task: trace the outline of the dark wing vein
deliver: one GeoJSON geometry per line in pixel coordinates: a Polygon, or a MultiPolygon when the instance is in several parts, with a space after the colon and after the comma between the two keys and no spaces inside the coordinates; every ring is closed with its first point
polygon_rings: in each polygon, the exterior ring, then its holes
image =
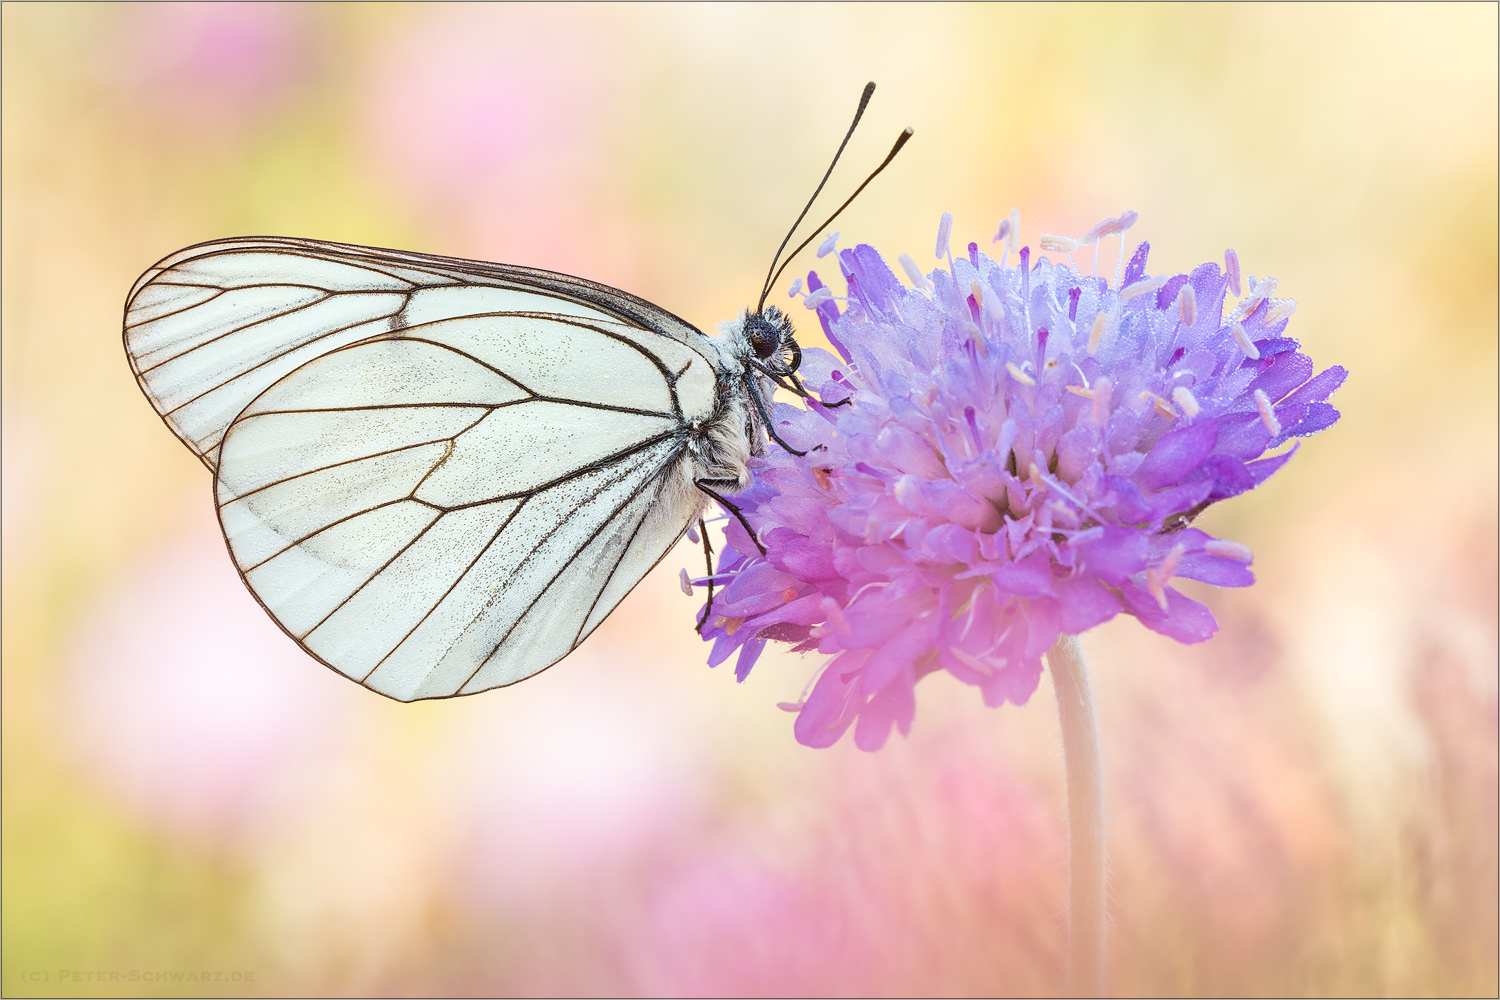
{"type": "MultiPolygon", "coordinates": [[[[414,545],[442,520],[441,514],[419,531],[404,545],[392,555],[373,572],[368,577],[316,623],[299,637],[299,641],[309,636],[330,619],[341,609],[357,596],[373,581],[382,575],[390,565],[414,545]]],[[[492,537],[491,542],[486,544],[484,548],[480,550],[480,555],[488,549],[489,544],[493,544],[494,538],[500,534],[524,505],[524,500],[511,514],[507,516],[505,521],[492,537]]],[[[367,673],[361,682],[370,675],[367,673]]],[[[431,615],[431,608],[426,614],[431,615]]],[[[440,597],[438,604],[442,603],[440,597]]]]}
{"type": "MultiPolygon", "coordinates": [[[[393,505],[410,502],[422,503],[409,496],[402,496],[381,502],[338,518],[290,542],[270,555],[251,565],[244,567],[244,572],[247,574],[272,561],[290,550],[311,540],[324,532],[356,518],[393,505]]],[[[435,510],[441,510],[429,504],[423,504],[435,510]]]]}
{"type": "Polygon", "coordinates": [[[625,291],[579,277],[517,265],[509,265],[374,247],[367,247],[292,238],[246,238],[313,250],[316,254],[342,260],[356,260],[366,265],[373,260],[408,269],[454,278],[453,272],[505,287],[538,288],[597,308],[634,326],[678,340],[657,320],[665,319],[680,325],[685,331],[702,332],[673,313],[625,291]]]}
{"type": "MultiPolygon", "coordinates": [[[[551,481],[529,489],[481,500],[439,508],[445,512],[452,512],[467,509],[502,500],[534,497],[550,489],[590,473],[599,471],[640,452],[678,435],[674,432],[665,432],[573,469],[551,481]]],[[[681,453],[679,449],[674,451],[674,455],[681,453]]]]}
{"type": "Polygon", "coordinates": [[[275,414],[297,414],[433,408],[483,408],[490,411],[538,402],[546,402],[569,406],[635,415],[673,419],[676,415],[657,411],[543,395],[535,395],[529,398],[490,404],[486,403],[441,401],[425,402],[365,404],[354,406],[314,407],[290,409],[258,410],[254,413],[246,415],[246,419],[275,414]]]}
{"type": "MultiPolygon", "coordinates": [[[[172,414],[216,391],[248,376],[284,357],[317,342],[363,325],[387,318],[392,314],[379,314],[366,317],[325,332],[307,340],[288,345],[285,350],[265,358],[231,378],[211,386],[196,396],[163,413],[172,414]]],[[[259,324],[250,324],[246,329],[259,324]]]]}
{"type": "MultiPolygon", "coordinates": [[[[641,497],[637,494],[626,498],[587,536],[573,549],[569,558],[563,560],[559,569],[538,592],[530,607],[513,622],[475,669],[455,690],[460,691],[482,671],[511,635],[525,620],[530,611],[571,566],[574,559],[612,525],[621,512],[633,503],[638,503],[641,497]]],[[[548,540],[567,523],[567,519],[563,519],[548,532],[539,538],[517,566],[518,570],[527,563],[548,540]]],[[[663,473],[673,467],[680,457],[679,451],[666,458],[652,479],[659,483],[663,477],[663,473]]],[[[605,577],[605,582],[590,604],[590,612],[613,574],[613,570],[605,577]]],[[[606,483],[606,487],[617,484],[628,476],[627,472],[606,483]]],[[[620,562],[617,558],[615,569],[620,562]]],[[[645,511],[649,514],[649,504],[645,511]]],[[[629,552],[628,546],[624,551],[629,552]]],[[[583,622],[588,620],[586,615],[583,622]]]]}
{"type": "MultiPolygon", "coordinates": [[[[288,316],[328,301],[338,295],[351,294],[371,294],[367,292],[349,293],[339,293],[311,286],[296,285],[288,283],[241,286],[220,289],[219,294],[194,305],[160,317],[134,324],[126,329],[136,330],[144,326],[206,304],[231,291],[239,291],[249,288],[272,288],[295,287],[318,291],[322,293],[320,298],[288,308],[274,314],[261,317],[202,341],[170,357],[161,360],[147,368],[139,370],[141,374],[146,374],[164,365],[224,339],[259,325],[288,316]]],[[[376,315],[371,320],[382,318],[376,315]]]]}
{"type": "MultiPolygon", "coordinates": [[[[669,438],[672,434],[662,434],[574,469],[555,479],[527,490],[499,495],[463,504],[446,506],[421,499],[415,496],[432,472],[425,474],[407,494],[343,516],[289,543],[271,555],[250,566],[245,567],[245,573],[255,569],[289,550],[346,521],[396,503],[414,502],[445,514],[512,499],[529,500],[557,486],[608,467],[669,438]]],[[[223,506],[251,497],[260,492],[307,476],[367,460],[427,446],[442,441],[453,441],[475,425],[471,424],[451,437],[433,439],[382,451],[307,470],[237,495],[223,506]]],[[[674,461],[681,453],[676,450],[667,461],[674,461]]]]}
{"type": "MultiPolygon", "coordinates": [[[[488,413],[483,413],[469,425],[451,435],[445,435],[393,448],[361,455],[326,465],[300,471],[292,475],[267,483],[241,494],[236,494],[234,498],[221,506],[252,496],[264,490],[313,474],[375,458],[426,446],[442,441],[452,442],[482,421],[488,413]]],[[[253,414],[243,419],[247,421],[262,415],[253,414]]],[[[474,406],[477,410],[483,407],[474,406]]]]}
{"type": "MultiPolygon", "coordinates": [[[[599,586],[582,619],[571,643],[574,648],[584,639],[584,630],[598,603],[618,572],[622,563],[651,512],[652,503],[647,503],[642,506],[641,514],[609,572],[604,575],[603,583],[599,586]]],[[[662,487],[666,480],[665,476],[659,474],[656,480],[656,497],[661,497],[662,487]]],[[[624,509],[623,505],[615,511],[610,520],[624,509]]],[[[495,655],[493,650],[490,656],[495,655]]],[[[549,581],[548,587],[552,586],[549,581]]]]}
{"type": "MultiPolygon", "coordinates": [[[[360,679],[361,683],[367,681],[416,631],[435,612],[440,608],[454,590],[489,551],[505,530],[526,505],[527,500],[522,500],[492,535],[490,540],[477,551],[475,555],[427,610],[360,679]]],[[[364,584],[341,603],[340,608],[370,583],[368,579],[364,584]]],[[[442,518],[438,518],[433,522],[434,526],[442,518]]],[[[371,576],[370,580],[374,580],[378,573],[371,576]]]]}
{"type": "Polygon", "coordinates": [[[145,325],[174,317],[180,314],[202,306],[214,301],[229,290],[218,286],[156,281],[151,283],[160,286],[213,289],[216,294],[207,298],[167,313],[134,323],[125,325],[127,331],[133,330],[145,325]]]}

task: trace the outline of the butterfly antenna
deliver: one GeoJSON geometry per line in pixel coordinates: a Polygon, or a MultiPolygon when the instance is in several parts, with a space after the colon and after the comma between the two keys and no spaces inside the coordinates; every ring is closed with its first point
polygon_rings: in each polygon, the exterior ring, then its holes
{"type": "Polygon", "coordinates": [[[756,308],[757,314],[763,310],[764,302],[775,279],[776,268],[782,252],[805,217],[825,185],[861,118],[875,89],[876,84],[872,81],[865,86],[852,122],[830,165],[815,191],[780,245],[768,270],[768,278],[756,308]]]}
{"type": "MultiPolygon", "coordinates": [[[[767,292],[799,252],[807,246],[823,232],[839,215],[889,164],[914,133],[912,128],[908,127],[898,137],[887,156],[880,164],[818,229],[792,251],[767,283],[767,292]]],[[[763,302],[766,292],[763,292],[761,301],[763,302]]]]}

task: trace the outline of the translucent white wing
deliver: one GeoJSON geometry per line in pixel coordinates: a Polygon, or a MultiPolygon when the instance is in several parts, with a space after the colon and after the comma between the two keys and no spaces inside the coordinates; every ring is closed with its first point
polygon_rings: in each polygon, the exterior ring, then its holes
{"type": "Polygon", "coordinates": [[[693,347],[704,339],[696,329],[670,313],[623,291],[571,276],[527,268],[301,239],[255,237],[204,243],[169,256],[140,276],[127,299],[124,323],[125,348],[141,388],[171,428],[212,471],[217,465],[218,446],[231,421],[261,392],[306,361],[360,340],[436,320],[467,315],[531,311],[619,321],[645,342],[673,341],[693,347]]]}
{"type": "Polygon", "coordinates": [[[582,641],[680,537],[699,508],[692,443],[726,403],[712,347],[699,332],[670,313],[616,289],[552,272],[305,240],[254,238],[204,244],[169,256],[140,278],[126,303],[125,345],[139,383],[169,426],[214,471],[221,526],[246,585],[282,628],[322,663],[401,701],[471,693],[521,680],[555,662],[582,641]]]}
{"type": "Polygon", "coordinates": [[[640,331],[609,320],[521,314],[442,320],[346,347],[314,359],[278,381],[240,414],[223,439],[216,484],[221,524],[240,573],[263,606],[309,653],[351,678],[400,701],[472,693],[521,680],[555,662],[582,641],[680,537],[699,508],[688,435],[690,426],[713,412],[716,384],[712,369],[684,344],[659,355],[639,345],[640,331]]]}

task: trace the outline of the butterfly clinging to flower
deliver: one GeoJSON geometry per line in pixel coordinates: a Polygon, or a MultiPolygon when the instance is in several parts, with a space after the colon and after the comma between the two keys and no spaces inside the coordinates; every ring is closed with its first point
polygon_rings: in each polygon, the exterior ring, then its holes
{"type": "MultiPolygon", "coordinates": [[[[551,665],[580,644],[716,501],[735,514],[732,495],[749,485],[748,461],[781,442],[767,416],[775,386],[805,395],[795,376],[801,355],[789,317],[764,303],[791,232],[776,255],[759,301],[714,337],[631,293],[580,278],[531,268],[304,239],[253,237],[206,242],[174,253],[147,270],[130,291],[124,315],[124,345],[138,383],[161,417],[213,474],[217,512],[230,554],[251,593],[286,633],[322,663],[382,694],[404,701],[467,694],[517,682],[551,665]]],[[[912,132],[906,130],[866,184],[888,164],[912,132]]],[[[869,84],[848,133],[852,134],[874,89],[869,84]]]]}

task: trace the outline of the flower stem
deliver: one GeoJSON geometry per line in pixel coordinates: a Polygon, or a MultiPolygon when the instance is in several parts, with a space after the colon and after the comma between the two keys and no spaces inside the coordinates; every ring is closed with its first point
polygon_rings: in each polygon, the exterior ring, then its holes
{"type": "Polygon", "coordinates": [[[1105,893],[1104,817],[1100,750],[1086,671],[1077,636],[1063,635],[1046,656],[1058,699],[1067,781],[1070,843],[1069,860],[1070,896],[1068,993],[1075,996],[1102,997],[1104,993],[1105,893]]]}

